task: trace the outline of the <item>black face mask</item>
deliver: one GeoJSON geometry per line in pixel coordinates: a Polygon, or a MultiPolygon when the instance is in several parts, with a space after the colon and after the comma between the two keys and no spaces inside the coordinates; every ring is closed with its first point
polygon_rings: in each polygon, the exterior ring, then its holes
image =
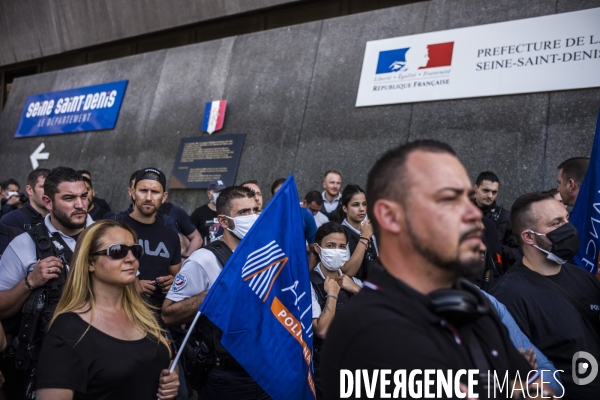
{"type": "Polygon", "coordinates": [[[542,235],[547,237],[551,243],[551,250],[549,252],[536,246],[540,250],[548,254],[547,258],[559,264],[563,264],[574,257],[578,252],[580,245],[577,228],[571,223],[567,223],[545,235],[534,232],[536,234],[542,236],[542,235]]]}

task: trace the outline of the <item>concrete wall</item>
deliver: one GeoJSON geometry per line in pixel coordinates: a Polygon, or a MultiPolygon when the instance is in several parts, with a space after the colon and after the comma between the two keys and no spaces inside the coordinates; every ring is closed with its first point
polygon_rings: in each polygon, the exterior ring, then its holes
{"type": "MultiPolygon", "coordinates": [[[[23,182],[31,167],[29,156],[42,141],[51,158],[39,163],[45,167],[68,165],[93,171],[96,190],[118,209],[128,204],[125,192],[128,176],[135,169],[155,165],[170,175],[180,138],[198,135],[205,102],[221,98],[229,100],[223,133],[247,133],[236,182],[257,178],[265,195],[272,180],[294,172],[301,195],[312,189],[320,189],[323,171],[333,168],[342,170],[343,184],[354,183],[364,186],[369,168],[380,154],[390,147],[418,138],[435,138],[447,141],[455,148],[473,178],[482,170],[494,170],[501,178],[500,202],[509,207],[516,197],[525,192],[549,188],[555,185],[557,165],[567,157],[589,155],[600,101],[600,89],[579,90],[360,108],[354,107],[365,45],[370,40],[546,15],[600,6],[600,0],[578,1],[537,0],[533,1],[504,0],[492,3],[486,0],[436,0],[166,50],[23,78],[16,80],[0,121],[0,178],[14,177],[23,182]],[[113,81],[130,79],[116,130],[19,139],[13,137],[26,97],[33,94],[113,81]]],[[[190,211],[207,200],[202,190],[178,190],[171,193],[173,200],[190,211]]]]}
{"type": "Polygon", "coordinates": [[[300,0],[104,0],[100,1],[92,0],[1,0],[0,6],[0,66],[33,59],[167,29],[284,4],[295,2],[300,0]]]}

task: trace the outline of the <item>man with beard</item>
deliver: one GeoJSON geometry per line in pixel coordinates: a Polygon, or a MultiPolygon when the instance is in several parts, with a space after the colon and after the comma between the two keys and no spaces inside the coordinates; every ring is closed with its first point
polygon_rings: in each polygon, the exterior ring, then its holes
{"type": "Polygon", "coordinates": [[[178,234],[156,218],[158,209],[167,196],[166,188],[166,178],[162,171],[155,168],[145,168],[138,171],[131,193],[133,203],[133,211],[127,215],[119,214],[123,221],[133,228],[136,232],[140,243],[144,249],[144,257],[140,258],[139,273],[139,281],[142,293],[150,297],[150,303],[160,308],[173,281],[173,277],[178,273],[181,265],[181,246],[178,234]]]}
{"type": "MultiPolygon", "coordinates": [[[[87,192],[82,176],[73,169],[65,167],[57,167],[48,174],[44,183],[42,200],[45,208],[49,213],[44,220],[44,224],[18,236],[11,242],[0,259],[0,317],[3,321],[7,335],[14,337],[17,333],[22,338],[19,329],[22,309],[25,302],[41,288],[46,287],[46,309],[50,314],[58,302],[62,286],[52,289],[54,282],[64,282],[64,279],[56,279],[66,274],[68,270],[66,266],[70,261],[78,237],[85,227],[94,222],[87,214],[88,203],[87,192]],[[47,235],[51,236],[50,244],[53,248],[52,253],[56,255],[40,259],[40,248],[31,235],[44,227],[47,235]],[[56,256],[62,256],[62,260],[56,256]]],[[[1,370],[7,377],[7,383],[3,389],[9,392],[9,398],[22,398],[24,391],[22,376],[23,371],[10,370],[1,370]]],[[[14,359],[8,358],[12,363],[14,367],[14,359]]],[[[39,328],[44,328],[42,323],[39,328]]]]}
{"type": "Polygon", "coordinates": [[[578,368],[582,360],[575,355],[583,351],[600,361],[600,284],[594,276],[579,267],[566,263],[578,252],[580,245],[577,229],[568,221],[568,212],[562,204],[548,194],[536,192],[520,196],[511,207],[511,220],[514,230],[523,249],[524,257],[494,286],[491,293],[505,305],[521,329],[542,352],[553,362],[557,369],[565,371],[561,374],[565,389],[565,399],[588,399],[597,398],[600,388],[600,377],[585,383],[578,380],[592,375],[580,376],[582,371],[578,368]]]}
{"type": "Polygon", "coordinates": [[[367,177],[368,213],[373,224],[379,248],[379,264],[374,266],[361,292],[335,318],[327,334],[322,356],[322,377],[325,399],[338,399],[352,390],[350,397],[360,397],[358,390],[372,398],[390,397],[395,390],[403,390],[402,398],[425,397],[448,398],[465,397],[458,391],[478,393],[481,398],[487,388],[487,372],[494,370],[501,380],[506,376],[518,386],[517,374],[527,383],[530,366],[513,346],[503,325],[479,290],[461,278],[481,272],[481,213],[470,199],[472,187],[465,169],[449,145],[436,141],[424,140],[406,144],[390,151],[377,161],[367,177]],[[461,370],[479,370],[480,375],[460,375],[461,370]],[[451,382],[446,388],[440,380],[451,382]],[[434,371],[428,377],[425,371],[434,371]],[[375,380],[376,372],[381,379],[375,380]]]}

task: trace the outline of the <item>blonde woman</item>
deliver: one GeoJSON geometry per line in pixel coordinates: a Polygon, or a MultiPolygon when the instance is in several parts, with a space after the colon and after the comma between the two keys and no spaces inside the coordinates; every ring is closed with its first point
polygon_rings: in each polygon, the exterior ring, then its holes
{"type": "Polygon", "coordinates": [[[109,399],[171,399],[176,396],[179,384],[177,373],[169,374],[171,351],[168,343],[152,312],[144,302],[134,285],[139,264],[138,259],[144,254],[134,232],[128,225],[112,220],[101,220],[85,229],[78,241],[65,287],[44,341],[37,370],[37,400],[109,399]]]}

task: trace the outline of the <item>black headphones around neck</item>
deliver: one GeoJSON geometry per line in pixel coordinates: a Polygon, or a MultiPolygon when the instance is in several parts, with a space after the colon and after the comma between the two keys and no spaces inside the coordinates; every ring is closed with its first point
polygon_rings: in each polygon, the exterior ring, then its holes
{"type": "Polygon", "coordinates": [[[432,312],[446,320],[453,325],[458,326],[469,324],[481,316],[487,314],[490,310],[488,301],[478,288],[468,281],[463,278],[458,278],[452,289],[440,289],[430,293],[428,297],[430,301],[429,307],[432,312]]]}

